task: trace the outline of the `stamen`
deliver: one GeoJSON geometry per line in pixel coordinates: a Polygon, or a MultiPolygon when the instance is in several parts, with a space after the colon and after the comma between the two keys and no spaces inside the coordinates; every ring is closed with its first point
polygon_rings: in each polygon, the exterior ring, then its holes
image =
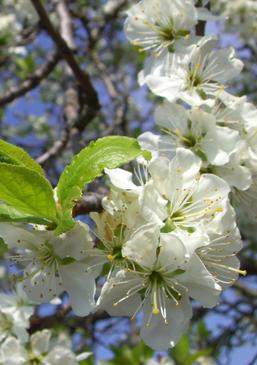
{"type": "MultiPolygon", "coordinates": [[[[230,266],[228,266],[221,264],[211,261],[210,264],[217,267],[233,272],[238,273],[240,275],[245,276],[247,275],[247,271],[246,270],[242,270],[234,268],[230,266]]],[[[209,261],[208,259],[205,261],[209,261]]]]}
{"type": "Polygon", "coordinates": [[[115,258],[115,256],[109,254],[108,256],[107,254],[107,259],[111,262],[113,262],[115,258]]]}
{"type": "Polygon", "coordinates": [[[156,279],[153,285],[153,291],[152,289],[153,295],[153,307],[152,312],[154,315],[158,315],[160,312],[159,308],[158,307],[158,301],[157,297],[158,289],[156,281],[156,279]]]}

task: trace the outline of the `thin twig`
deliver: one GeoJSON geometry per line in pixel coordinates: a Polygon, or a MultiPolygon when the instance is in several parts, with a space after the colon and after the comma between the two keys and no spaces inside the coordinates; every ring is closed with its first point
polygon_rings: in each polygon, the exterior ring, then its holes
{"type": "Polygon", "coordinates": [[[100,110],[100,104],[98,98],[97,92],[95,90],[87,73],[81,69],[73,53],[73,50],[68,46],[66,42],[60,34],[54,27],[51,22],[45,9],[40,0],[31,0],[32,3],[39,16],[42,26],[53,40],[62,56],[65,60],[71,69],[78,82],[82,87],[85,93],[86,98],[88,106],[96,111],[96,112],[100,110]]]}
{"type": "Polygon", "coordinates": [[[69,130],[67,129],[65,129],[61,138],[55,142],[51,148],[47,151],[37,158],[37,162],[41,165],[43,166],[44,165],[50,160],[57,157],[59,155],[60,155],[66,146],[69,140],[69,130]]]}
{"type": "Polygon", "coordinates": [[[60,56],[58,52],[53,52],[50,56],[47,62],[42,65],[27,79],[19,85],[13,87],[8,91],[0,97],[0,106],[4,106],[6,104],[11,102],[20,97],[25,95],[25,94],[38,86],[41,82],[43,80],[54,70],[60,59],[60,56]]]}
{"type": "Polygon", "coordinates": [[[250,297],[253,298],[257,299],[257,290],[249,287],[250,286],[245,285],[241,282],[237,281],[238,282],[234,283],[233,287],[239,291],[240,293],[250,297]]]}

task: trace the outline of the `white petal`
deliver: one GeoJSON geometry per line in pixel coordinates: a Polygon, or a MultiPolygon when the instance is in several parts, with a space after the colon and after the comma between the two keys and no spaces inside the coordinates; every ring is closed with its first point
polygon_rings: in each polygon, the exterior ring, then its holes
{"type": "Polygon", "coordinates": [[[34,246],[39,244],[39,240],[33,232],[23,228],[20,226],[8,223],[0,223],[0,236],[10,248],[15,247],[21,247],[21,246],[26,248],[30,247],[30,245],[34,246]]]}
{"type": "Polygon", "coordinates": [[[170,168],[170,173],[172,177],[172,173],[177,173],[182,174],[184,184],[188,182],[191,183],[191,180],[197,176],[199,172],[201,165],[201,160],[196,156],[189,150],[184,148],[177,148],[176,153],[176,155],[172,161],[169,168],[170,168]]]}
{"type": "Polygon", "coordinates": [[[223,166],[218,166],[214,168],[213,172],[225,180],[231,187],[235,187],[240,190],[247,190],[250,186],[252,182],[252,175],[249,168],[245,166],[241,165],[239,160],[232,160],[227,164],[223,166]]]}
{"type": "Polygon", "coordinates": [[[166,299],[167,319],[167,325],[161,315],[161,314],[156,315],[152,315],[152,307],[149,299],[145,304],[144,309],[144,321],[141,329],[140,334],[143,340],[148,346],[157,351],[162,351],[174,347],[184,333],[189,323],[189,321],[192,315],[192,311],[190,303],[186,297],[182,297],[182,298],[178,306],[170,299],[166,299]],[[152,317],[148,325],[150,314],[152,317]]]}
{"type": "Polygon", "coordinates": [[[140,307],[141,301],[139,294],[135,294],[128,296],[127,292],[132,288],[138,285],[143,287],[142,279],[135,274],[127,272],[120,270],[115,277],[113,277],[103,285],[100,297],[98,301],[98,306],[103,309],[107,311],[110,315],[115,316],[133,316],[139,307],[140,307]],[[121,300],[121,302],[116,303],[121,300]]]}
{"type": "Polygon", "coordinates": [[[24,348],[16,338],[12,337],[8,337],[5,342],[1,345],[0,354],[0,358],[3,364],[6,365],[24,365],[28,359],[27,358],[27,354],[24,348]]]}
{"type": "Polygon", "coordinates": [[[162,97],[166,98],[168,101],[173,102],[177,100],[179,96],[180,90],[181,92],[184,86],[184,80],[180,77],[176,75],[171,75],[170,77],[164,76],[158,76],[150,75],[146,77],[146,82],[151,91],[155,94],[162,97]]]}
{"type": "Polygon", "coordinates": [[[79,316],[85,316],[89,314],[95,307],[95,303],[94,299],[95,293],[95,281],[94,277],[89,274],[91,273],[86,271],[86,266],[81,263],[74,263],[69,265],[63,266],[60,269],[60,273],[62,280],[64,289],[68,292],[71,302],[74,313],[79,316]]]}
{"type": "Polygon", "coordinates": [[[109,169],[105,168],[105,172],[108,176],[109,177],[112,184],[115,188],[123,190],[136,190],[140,189],[140,186],[135,185],[132,180],[133,176],[131,172],[119,168],[113,169],[109,169]]]}
{"type": "Polygon", "coordinates": [[[82,259],[87,256],[87,251],[92,249],[94,244],[89,232],[89,226],[81,222],[76,222],[75,226],[71,230],[57,238],[53,244],[56,254],[62,258],[69,257],[74,258],[78,260],[82,259]]]}
{"type": "Polygon", "coordinates": [[[203,306],[210,308],[216,305],[219,301],[219,297],[221,292],[221,288],[216,282],[213,276],[209,272],[203,264],[196,254],[192,256],[189,262],[189,265],[186,272],[180,276],[180,281],[184,283],[189,290],[189,295],[193,298],[199,301],[203,306]]]}
{"type": "Polygon", "coordinates": [[[51,331],[47,329],[43,329],[45,330],[39,331],[31,335],[30,341],[32,349],[32,350],[36,355],[40,355],[48,352],[49,350],[49,343],[51,336],[51,331]]]}
{"type": "Polygon", "coordinates": [[[91,355],[92,357],[92,352],[84,352],[76,356],[76,360],[79,361],[85,360],[86,359],[90,357],[91,355]]]}
{"type": "Polygon", "coordinates": [[[43,363],[43,365],[77,365],[78,363],[75,354],[69,349],[63,347],[59,347],[57,346],[44,358],[43,363]]]}
{"type": "Polygon", "coordinates": [[[135,262],[139,265],[143,267],[152,268],[156,260],[156,251],[159,244],[159,240],[160,230],[158,225],[149,223],[143,226],[138,229],[134,232],[129,240],[123,245],[122,250],[122,255],[126,258],[135,262]]]}
{"type": "Polygon", "coordinates": [[[56,296],[57,296],[64,290],[63,288],[61,279],[56,276],[55,269],[51,268],[52,267],[42,269],[38,264],[31,263],[25,268],[25,272],[23,282],[23,286],[24,290],[29,298],[37,303],[46,303],[56,296]]]}
{"type": "Polygon", "coordinates": [[[188,133],[187,132],[187,123],[188,117],[185,108],[178,104],[172,103],[170,103],[166,101],[162,104],[156,108],[155,115],[155,119],[158,126],[169,129],[174,130],[180,130],[182,134],[188,133]]]}
{"type": "Polygon", "coordinates": [[[186,258],[188,253],[184,244],[175,234],[171,233],[162,233],[160,236],[160,251],[158,257],[158,261],[164,269],[171,272],[179,269],[183,269],[187,262],[186,258]]]}
{"type": "Polygon", "coordinates": [[[167,200],[162,197],[162,196],[155,187],[152,181],[148,183],[147,183],[144,188],[140,197],[140,204],[142,211],[142,213],[144,217],[147,221],[156,223],[160,225],[161,226],[163,225],[163,221],[167,218],[167,200]]]}
{"type": "Polygon", "coordinates": [[[174,157],[175,153],[175,146],[173,140],[169,137],[171,136],[163,135],[156,135],[151,132],[145,132],[138,137],[138,141],[140,145],[143,149],[148,150],[152,153],[152,159],[154,159],[160,156],[165,156],[169,158],[170,158],[174,157]]]}

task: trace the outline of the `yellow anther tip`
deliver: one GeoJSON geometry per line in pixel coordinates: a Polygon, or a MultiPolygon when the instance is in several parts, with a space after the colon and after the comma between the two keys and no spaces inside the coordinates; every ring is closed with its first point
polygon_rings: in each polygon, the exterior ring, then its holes
{"type": "Polygon", "coordinates": [[[154,315],[158,315],[160,312],[158,308],[153,308],[152,314],[153,313],[154,315]]]}
{"type": "Polygon", "coordinates": [[[107,259],[111,262],[114,260],[114,256],[112,255],[107,255],[107,259]]]}
{"type": "Polygon", "coordinates": [[[246,276],[247,275],[247,271],[245,270],[241,270],[240,273],[242,276],[246,276]]]}

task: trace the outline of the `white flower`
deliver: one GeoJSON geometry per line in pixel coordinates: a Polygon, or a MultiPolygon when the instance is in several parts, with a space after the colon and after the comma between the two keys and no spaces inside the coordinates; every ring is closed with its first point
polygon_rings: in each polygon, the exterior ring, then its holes
{"type": "Polygon", "coordinates": [[[9,336],[13,335],[19,338],[22,343],[27,341],[28,337],[28,334],[26,330],[30,327],[29,318],[34,313],[34,308],[28,305],[28,300],[26,296],[21,287],[18,284],[17,289],[17,293],[12,292],[8,294],[0,293],[0,341],[2,341],[9,336]]]}
{"type": "Polygon", "coordinates": [[[197,359],[197,364],[200,365],[216,365],[216,363],[215,359],[208,356],[203,356],[197,359]]]}
{"type": "Polygon", "coordinates": [[[215,114],[217,120],[220,125],[226,125],[226,126],[239,131],[241,137],[248,143],[249,147],[255,148],[255,142],[257,126],[257,108],[253,104],[248,102],[246,97],[237,97],[233,96],[226,92],[223,92],[216,101],[215,107],[212,110],[215,114]]]}
{"type": "Polygon", "coordinates": [[[14,0],[14,4],[16,13],[18,18],[20,18],[25,19],[30,22],[30,24],[36,23],[39,19],[38,15],[35,9],[30,0],[14,0]]]}
{"type": "Polygon", "coordinates": [[[162,157],[156,159],[150,164],[149,169],[152,178],[145,186],[141,198],[141,205],[142,213],[147,220],[156,222],[161,226],[163,231],[169,232],[175,229],[182,229],[192,231],[200,225],[210,226],[215,230],[221,231],[220,220],[227,208],[228,196],[230,190],[227,184],[217,176],[210,174],[199,175],[201,164],[200,159],[189,150],[178,148],[175,158],[170,161],[166,158],[162,157]]]}
{"type": "MultiPolygon", "coordinates": [[[[105,172],[109,178],[112,186],[112,190],[114,190],[120,192],[124,195],[124,191],[128,192],[127,193],[127,199],[133,200],[131,199],[136,198],[142,189],[142,185],[144,185],[143,178],[140,173],[140,171],[138,171],[137,178],[140,185],[136,185],[133,181],[133,177],[134,177],[132,173],[123,169],[118,168],[114,169],[107,169],[106,167],[105,172]]],[[[145,174],[147,174],[147,171],[145,171],[145,174]]]]}
{"type": "Polygon", "coordinates": [[[231,1],[223,0],[215,0],[214,5],[214,9],[219,12],[222,12],[222,14],[226,20],[226,26],[229,31],[234,33],[235,31],[239,33],[240,37],[245,40],[250,41],[255,39],[257,32],[257,5],[255,0],[235,0],[231,1]]]}
{"type": "MultiPolygon", "coordinates": [[[[100,306],[104,308],[112,315],[135,315],[141,308],[145,314],[140,334],[145,343],[156,350],[164,350],[175,345],[187,327],[192,311],[188,296],[188,294],[199,300],[203,299],[205,305],[212,306],[217,303],[221,288],[194,253],[195,242],[200,243],[191,236],[187,234],[187,244],[192,246],[189,250],[175,233],[165,234],[160,233],[158,226],[150,223],[139,228],[123,246],[122,255],[128,259],[131,265],[131,269],[118,271],[117,275],[106,282],[103,288],[99,302],[100,306]]],[[[201,236],[203,246],[205,237],[201,236]]]]}
{"type": "Polygon", "coordinates": [[[204,246],[196,249],[197,254],[207,269],[213,276],[217,283],[224,288],[232,285],[237,279],[239,274],[246,276],[246,271],[240,269],[240,263],[236,255],[242,249],[242,243],[239,231],[235,221],[235,212],[230,206],[227,212],[222,219],[223,220],[224,234],[219,234],[212,232],[208,232],[210,243],[204,246]]]}
{"type": "Polygon", "coordinates": [[[255,242],[257,235],[257,223],[256,225],[257,220],[257,216],[256,209],[254,212],[250,212],[250,211],[249,207],[246,211],[246,206],[241,207],[239,204],[236,208],[237,217],[237,221],[240,231],[243,236],[245,240],[249,240],[253,242],[255,242]]]}
{"type": "Polygon", "coordinates": [[[65,234],[58,237],[51,231],[30,231],[15,225],[4,223],[0,223],[0,236],[3,238],[10,248],[18,248],[20,252],[15,259],[18,263],[28,263],[24,270],[23,283],[23,287],[29,298],[38,303],[42,303],[47,302],[65,290],[69,293],[74,312],[78,315],[87,315],[94,307],[95,280],[93,276],[87,272],[87,267],[86,260],[88,256],[87,251],[93,249],[93,242],[89,234],[89,229],[87,225],[77,222],[74,228],[65,234]]]}
{"type": "MultiPolygon", "coordinates": [[[[229,162],[230,156],[237,150],[240,137],[238,132],[227,127],[218,126],[216,119],[212,114],[205,112],[199,108],[188,110],[178,104],[172,104],[165,102],[155,110],[155,118],[158,126],[160,126],[170,137],[171,150],[174,151],[178,147],[183,147],[191,149],[194,153],[206,161],[213,165],[223,165],[229,162]]],[[[163,143],[167,146],[167,139],[166,137],[163,143]]],[[[162,145],[162,137],[158,143],[162,145]]]]}
{"type": "MultiPolygon", "coordinates": [[[[139,229],[133,236],[124,248],[123,254],[140,266],[140,272],[136,273],[132,271],[119,271],[116,276],[106,282],[103,288],[100,299],[100,305],[112,315],[134,315],[142,308],[144,313],[144,322],[140,334],[146,344],[157,350],[164,350],[170,347],[176,343],[186,328],[189,320],[192,314],[190,303],[184,293],[184,287],[177,287],[176,283],[175,272],[178,268],[175,262],[169,262],[169,267],[165,270],[167,260],[161,274],[162,266],[161,262],[157,262],[156,251],[159,245],[158,234],[158,227],[150,224],[139,229]],[[135,242],[140,251],[134,246],[135,242]]],[[[181,252],[180,243],[174,238],[172,242],[175,253],[172,257],[177,257],[176,250],[178,250],[178,255],[184,255],[184,251],[181,252]]],[[[182,258],[178,256],[178,266],[182,258]]]]}
{"type": "Polygon", "coordinates": [[[14,337],[8,337],[0,347],[0,364],[3,365],[25,365],[27,360],[27,354],[25,349],[18,339],[14,337]]]}
{"type": "Polygon", "coordinates": [[[96,225],[96,236],[100,241],[103,246],[99,249],[95,249],[92,253],[92,260],[95,254],[95,260],[89,269],[96,267],[100,264],[109,261],[111,264],[109,275],[110,276],[113,270],[119,268],[127,267],[127,262],[122,256],[121,251],[124,244],[130,237],[133,232],[141,225],[145,223],[145,220],[140,213],[140,209],[138,199],[138,194],[134,192],[135,186],[130,179],[132,174],[124,170],[118,169],[110,170],[107,172],[111,178],[112,183],[116,182],[119,187],[117,192],[113,189],[108,197],[103,199],[103,203],[104,211],[101,213],[91,213],[90,216],[94,221],[96,225]],[[120,185],[123,181],[124,189],[122,192],[120,185]],[[124,176],[125,180],[119,178],[124,176]],[[126,182],[126,177],[129,180],[126,182]]]}
{"type": "Polygon", "coordinates": [[[190,45],[190,41],[189,37],[197,22],[197,12],[192,0],[173,0],[172,2],[168,0],[143,0],[132,6],[127,13],[128,17],[125,23],[125,31],[130,41],[135,45],[146,51],[151,51],[157,56],[167,52],[180,52],[184,53],[187,52],[190,45]]]}
{"type": "Polygon", "coordinates": [[[144,149],[150,151],[152,155],[152,160],[160,156],[165,156],[169,158],[170,159],[174,157],[175,155],[175,151],[173,145],[171,145],[171,141],[170,136],[166,135],[158,135],[153,133],[149,131],[147,131],[138,136],[137,140],[143,150],[144,149]]]}
{"type": "Polygon", "coordinates": [[[180,98],[191,105],[200,105],[205,103],[210,104],[209,98],[213,98],[223,91],[227,82],[237,76],[241,71],[243,67],[243,63],[239,60],[235,58],[235,51],[231,48],[219,50],[213,50],[217,42],[215,38],[203,38],[193,49],[189,55],[185,56],[182,60],[179,57],[173,58],[166,57],[165,62],[162,60],[153,60],[145,67],[143,72],[139,76],[139,81],[141,85],[146,83],[154,94],[161,96],[172,102],[180,98]]]}
{"type": "Polygon", "coordinates": [[[123,5],[124,5],[124,1],[122,0],[107,0],[105,4],[103,6],[103,11],[107,14],[112,14],[115,10],[116,9],[123,5]]]}
{"type": "Polygon", "coordinates": [[[230,185],[240,190],[245,190],[249,189],[252,182],[252,176],[257,170],[257,150],[256,146],[257,140],[257,110],[255,106],[247,101],[245,97],[237,98],[225,92],[216,101],[216,106],[212,109],[208,109],[209,112],[213,111],[220,126],[225,126],[238,131],[241,140],[236,150],[232,155],[228,164],[218,167],[214,167],[212,172],[224,178],[230,185]]]}
{"type": "Polygon", "coordinates": [[[46,329],[35,333],[31,336],[30,343],[30,349],[28,353],[30,360],[34,362],[39,361],[44,365],[77,365],[76,356],[71,350],[69,342],[66,340],[64,343],[62,340],[51,343],[50,341],[51,337],[51,331],[46,329]]]}
{"type": "MultiPolygon", "coordinates": [[[[221,177],[223,179],[229,184],[231,188],[235,188],[239,190],[248,190],[252,183],[252,174],[249,168],[245,164],[245,146],[243,143],[238,146],[238,150],[230,157],[230,161],[226,164],[222,166],[213,166],[209,168],[209,172],[221,177]]],[[[236,189],[232,189],[232,192],[235,193],[236,189]]]]}
{"type": "Polygon", "coordinates": [[[88,358],[92,353],[82,353],[78,355],[74,354],[71,348],[71,344],[67,336],[58,338],[57,339],[51,338],[52,335],[50,330],[46,329],[35,333],[31,336],[29,345],[25,348],[15,337],[10,337],[0,346],[0,365],[20,365],[31,364],[54,365],[78,365],[80,361],[88,358]]]}
{"type": "MultiPolygon", "coordinates": [[[[240,213],[238,217],[239,219],[239,226],[240,224],[240,220],[243,215],[243,222],[247,219],[249,220],[249,224],[256,224],[257,218],[257,174],[252,175],[252,183],[250,187],[246,190],[242,191],[235,189],[231,192],[233,192],[233,197],[236,208],[238,209],[240,213]]],[[[243,225],[245,226],[245,222],[243,225]]]]}
{"type": "Polygon", "coordinates": [[[15,37],[20,30],[20,27],[15,16],[15,14],[8,14],[6,15],[1,15],[0,18],[0,36],[8,36],[12,39],[15,37]]]}

